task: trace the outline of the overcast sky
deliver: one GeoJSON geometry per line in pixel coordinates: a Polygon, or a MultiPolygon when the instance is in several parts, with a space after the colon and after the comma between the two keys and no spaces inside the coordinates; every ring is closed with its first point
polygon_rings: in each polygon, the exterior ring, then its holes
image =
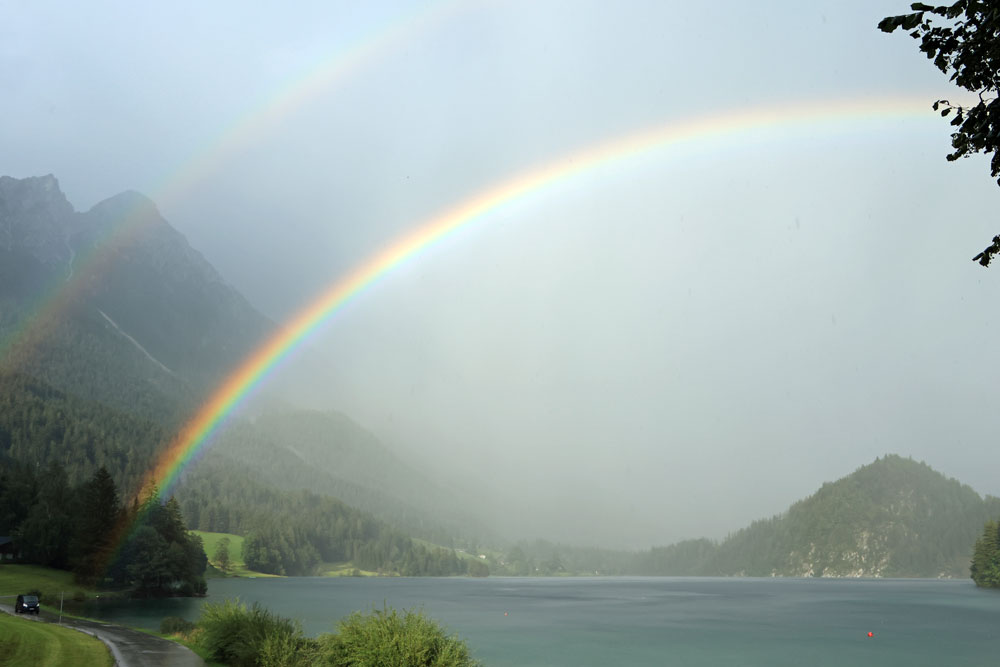
{"type": "Polygon", "coordinates": [[[877,31],[880,17],[906,11],[909,2],[645,2],[527,1],[440,3],[59,2],[0,0],[0,174],[21,177],[53,173],[77,210],[130,188],[154,198],[164,216],[248,299],[276,321],[289,317],[344,273],[424,220],[526,169],[630,133],[716,114],[892,97],[926,102],[927,113],[870,114],[716,135],[609,163],[517,201],[403,265],[343,310],[312,342],[329,369],[300,386],[300,400],[344,411],[412,458],[484,478],[476,487],[501,508],[518,508],[524,530],[576,541],[645,545],[704,535],[718,538],[889,452],[911,455],[985,493],[1000,494],[1000,414],[993,372],[1000,274],[969,261],[1000,229],[999,192],[982,157],[948,164],[949,125],[929,109],[932,100],[956,93],[907,36],[877,31]]]}

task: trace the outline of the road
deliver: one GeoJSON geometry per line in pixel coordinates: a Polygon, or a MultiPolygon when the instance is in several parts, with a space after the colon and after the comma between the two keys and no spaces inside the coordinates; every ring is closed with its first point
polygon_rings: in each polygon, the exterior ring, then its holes
{"type": "MultiPolygon", "coordinates": [[[[204,661],[189,649],[173,642],[141,632],[120,626],[78,619],[68,618],[64,616],[62,620],[62,626],[75,629],[98,637],[110,648],[118,667],[204,667],[204,661]]],[[[28,614],[17,616],[28,622],[43,622],[56,623],[59,616],[43,609],[39,616],[28,614]]],[[[13,615],[13,606],[8,604],[0,604],[0,610],[13,615]]]]}

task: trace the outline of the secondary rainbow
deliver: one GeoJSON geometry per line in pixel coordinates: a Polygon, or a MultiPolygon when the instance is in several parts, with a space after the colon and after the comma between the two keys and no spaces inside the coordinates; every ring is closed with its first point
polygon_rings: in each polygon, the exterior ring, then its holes
{"type": "Polygon", "coordinates": [[[264,96],[244,113],[229,120],[226,126],[202,143],[200,149],[173,167],[167,169],[159,187],[153,188],[153,196],[160,205],[164,205],[201,182],[226,159],[259,139],[271,127],[278,125],[319,95],[330,91],[366,66],[385,57],[409,41],[443,24],[467,7],[458,0],[437,0],[391,16],[384,22],[335,49],[264,96]]]}
{"type": "MultiPolygon", "coordinates": [[[[226,125],[200,143],[198,149],[164,172],[148,192],[160,206],[168,205],[200,182],[227,158],[232,156],[320,94],[330,92],[335,86],[412,39],[447,22],[449,18],[467,8],[458,0],[438,0],[389,16],[385,21],[343,43],[253,104],[243,113],[228,120],[226,125]]],[[[50,330],[87,282],[85,276],[99,276],[118,249],[127,247],[157,218],[146,214],[142,202],[122,212],[89,251],[76,257],[65,279],[56,278],[39,293],[28,314],[20,318],[21,324],[0,339],[0,358],[13,354],[24,354],[32,348],[40,337],[50,330]]]]}
{"type": "Polygon", "coordinates": [[[155,486],[168,496],[182,471],[210,439],[226,418],[275,366],[344,305],[382,277],[460,229],[484,219],[508,204],[582,173],[647,152],[663,150],[710,139],[734,139],[739,135],[751,136],[757,131],[813,127],[825,133],[838,127],[849,130],[875,120],[937,117],[930,109],[931,96],[918,98],[873,98],[845,101],[820,101],[740,110],[673,121],[584,149],[527,170],[498,185],[486,189],[416,226],[414,231],[396,241],[322,292],[311,304],[289,321],[268,341],[248,357],[224,382],[181,430],[146,476],[144,490],[155,486]]]}

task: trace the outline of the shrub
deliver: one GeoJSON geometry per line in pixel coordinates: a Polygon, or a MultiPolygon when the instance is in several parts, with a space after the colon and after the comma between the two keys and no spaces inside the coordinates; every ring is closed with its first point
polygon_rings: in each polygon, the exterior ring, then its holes
{"type": "Polygon", "coordinates": [[[237,601],[227,600],[221,603],[205,605],[197,625],[202,630],[198,642],[217,660],[233,667],[248,667],[260,665],[293,665],[306,663],[281,661],[282,651],[290,646],[307,650],[309,642],[304,636],[297,622],[277,616],[255,603],[249,607],[237,601]],[[269,663],[262,663],[259,659],[265,649],[271,657],[269,663]]]}
{"type": "Polygon", "coordinates": [[[388,665],[403,667],[475,667],[480,664],[472,658],[465,642],[455,637],[448,636],[440,625],[425,616],[422,611],[414,612],[407,610],[401,615],[394,609],[375,610],[369,615],[356,612],[340,622],[338,634],[322,635],[318,641],[321,656],[326,664],[346,667],[353,666],[388,665]]]}
{"type": "Polygon", "coordinates": [[[196,624],[180,617],[170,616],[163,619],[160,625],[160,632],[167,635],[182,634],[190,633],[196,626],[196,624]]]}

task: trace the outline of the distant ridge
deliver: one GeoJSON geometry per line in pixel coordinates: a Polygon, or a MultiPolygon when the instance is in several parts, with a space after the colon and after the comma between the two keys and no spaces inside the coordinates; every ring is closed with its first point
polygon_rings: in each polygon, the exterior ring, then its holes
{"type": "Polygon", "coordinates": [[[793,504],[785,513],[758,521],[717,543],[707,540],[693,540],[651,550],[642,556],[640,570],[646,574],[749,576],[834,577],[968,577],[973,545],[986,520],[1000,515],[1000,498],[982,497],[970,487],[946,477],[923,462],[888,454],[838,480],[824,484],[815,494],[793,504]]]}
{"type": "Polygon", "coordinates": [[[20,179],[0,177],[0,368],[37,377],[55,387],[161,421],[186,412],[234,366],[264,340],[275,325],[250,305],[160,214],[153,202],[137,192],[125,192],[105,200],[83,213],[75,212],[52,175],[20,179]]]}

